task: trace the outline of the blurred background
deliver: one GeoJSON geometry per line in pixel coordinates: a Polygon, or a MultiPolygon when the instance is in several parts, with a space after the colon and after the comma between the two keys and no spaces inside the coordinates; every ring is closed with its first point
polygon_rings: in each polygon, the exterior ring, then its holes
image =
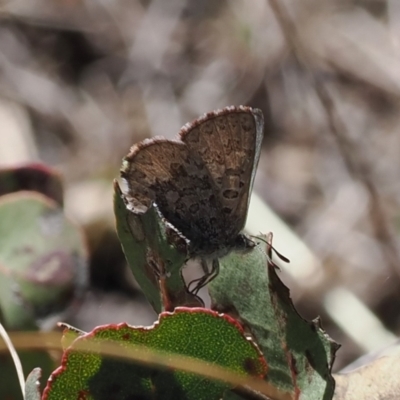
{"type": "Polygon", "coordinates": [[[261,108],[265,118],[265,135],[247,227],[253,233],[273,231],[276,249],[291,259],[291,264],[282,265],[282,279],[290,288],[295,305],[303,317],[309,320],[321,315],[323,326],[331,337],[342,344],[334,368],[337,372],[359,356],[391,343],[400,332],[400,262],[399,239],[400,165],[400,3],[395,0],[297,0],[171,1],[59,0],[9,0],[1,4],[0,39],[0,166],[14,166],[33,161],[41,161],[58,170],[64,180],[66,213],[85,230],[90,252],[90,288],[83,303],[69,322],[86,331],[99,324],[124,321],[134,324],[151,324],[156,317],[127,270],[115,231],[112,200],[112,180],[119,176],[121,161],[133,143],[158,134],[173,139],[183,124],[212,109],[241,104],[261,108]]]}

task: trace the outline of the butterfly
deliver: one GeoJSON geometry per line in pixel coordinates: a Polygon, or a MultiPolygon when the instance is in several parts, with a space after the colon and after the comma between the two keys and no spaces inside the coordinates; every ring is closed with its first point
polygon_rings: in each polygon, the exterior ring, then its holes
{"type": "Polygon", "coordinates": [[[190,258],[196,257],[202,259],[203,269],[211,259],[212,268],[197,284],[195,292],[218,274],[218,259],[234,250],[244,250],[254,247],[253,242],[241,233],[245,225],[251,192],[258,163],[263,135],[263,116],[260,110],[244,106],[231,106],[223,109],[210,112],[182,127],[177,140],[168,140],[162,137],[151,138],[134,145],[123,161],[121,176],[126,181],[128,189],[127,198],[129,206],[134,212],[144,212],[154,204],[165,219],[182,235],[188,240],[190,258]]]}

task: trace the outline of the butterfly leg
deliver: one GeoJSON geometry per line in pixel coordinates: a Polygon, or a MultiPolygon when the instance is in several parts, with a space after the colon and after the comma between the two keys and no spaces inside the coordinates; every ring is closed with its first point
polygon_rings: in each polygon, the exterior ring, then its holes
{"type": "Polygon", "coordinates": [[[194,280],[189,283],[188,288],[189,292],[195,295],[197,295],[200,289],[207,285],[210,282],[218,275],[219,271],[219,263],[218,259],[213,259],[212,262],[211,269],[210,271],[209,266],[207,260],[203,259],[201,259],[201,266],[204,272],[204,274],[201,278],[194,280]],[[190,288],[193,284],[195,285],[192,290],[190,288]]]}

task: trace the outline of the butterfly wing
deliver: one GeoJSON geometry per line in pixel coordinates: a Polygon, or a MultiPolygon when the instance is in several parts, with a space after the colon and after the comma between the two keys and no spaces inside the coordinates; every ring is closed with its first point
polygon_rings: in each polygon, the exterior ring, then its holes
{"type": "Polygon", "coordinates": [[[187,146],[192,157],[201,159],[209,173],[216,191],[216,195],[221,208],[219,216],[220,235],[219,239],[221,243],[228,243],[233,241],[237,235],[244,227],[247,216],[247,211],[255,174],[259,159],[261,144],[263,136],[263,117],[260,110],[242,106],[232,106],[208,114],[184,126],[180,132],[180,138],[187,146]]]}
{"type": "Polygon", "coordinates": [[[126,181],[128,185],[128,200],[131,207],[134,211],[145,212],[154,201],[164,217],[187,238],[196,245],[193,250],[198,249],[206,253],[215,251],[219,243],[218,217],[221,207],[215,194],[215,188],[207,168],[198,156],[190,154],[188,147],[184,143],[177,141],[172,141],[161,138],[154,138],[142,142],[132,147],[131,151],[124,160],[121,175],[126,181]]]}

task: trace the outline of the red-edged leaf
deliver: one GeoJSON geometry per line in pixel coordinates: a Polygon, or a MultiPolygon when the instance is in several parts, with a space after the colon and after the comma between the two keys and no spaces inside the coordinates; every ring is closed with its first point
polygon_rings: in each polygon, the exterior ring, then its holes
{"type": "MultiPolygon", "coordinates": [[[[95,399],[121,400],[126,399],[182,399],[205,400],[220,399],[224,391],[233,386],[220,381],[214,381],[181,370],[158,368],[150,364],[144,365],[101,356],[101,347],[104,342],[116,342],[127,352],[131,349],[146,349],[156,351],[163,355],[179,355],[205,361],[209,365],[218,365],[238,374],[262,377],[266,372],[266,364],[257,347],[245,337],[242,327],[231,317],[201,308],[177,308],[173,313],[161,313],[159,321],[151,328],[136,328],[123,324],[98,327],[91,332],[76,339],[64,354],[61,366],[52,375],[44,392],[43,400],[95,399]],[[97,346],[98,352],[83,352],[76,349],[88,348],[89,344],[97,346]]],[[[172,357],[171,366],[174,366],[172,357]]]]}

